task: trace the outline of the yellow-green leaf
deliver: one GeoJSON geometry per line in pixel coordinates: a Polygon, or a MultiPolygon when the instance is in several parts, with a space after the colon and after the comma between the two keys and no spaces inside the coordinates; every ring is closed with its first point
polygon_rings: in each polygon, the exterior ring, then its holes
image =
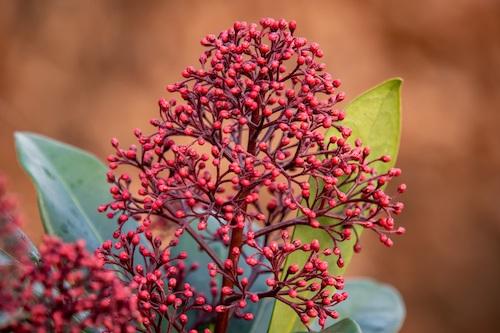
{"type": "MultiPolygon", "coordinates": [[[[376,157],[389,154],[392,158],[391,163],[378,163],[375,167],[378,172],[383,172],[392,167],[396,160],[400,139],[400,91],[402,80],[397,77],[386,81],[374,87],[353,100],[345,109],[346,115],[343,125],[352,129],[350,140],[361,139],[364,145],[371,148],[371,156],[376,157]]],[[[269,332],[281,332],[286,333],[305,329],[295,312],[288,306],[281,302],[276,302],[269,327],[269,332]]],[[[339,244],[345,265],[341,269],[336,264],[337,256],[326,257],[325,260],[329,262],[330,272],[336,275],[343,275],[353,255],[354,236],[352,239],[339,244]]],[[[297,226],[294,231],[293,237],[307,243],[317,238],[323,246],[331,245],[331,241],[328,235],[319,229],[314,229],[307,226],[297,226]]],[[[307,254],[296,252],[288,257],[287,263],[305,263],[307,254]]],[[[315,191],[315,183],[311,182],[311,194],[315,191]]],[[[320,223],[329,223],[324,219],[319,219],[320,223]]],[[[331,136],[328,131],[326,136],[327,140],[331,136]]],[[[357,229],[359,235],[361,230],[357,229]]]]}

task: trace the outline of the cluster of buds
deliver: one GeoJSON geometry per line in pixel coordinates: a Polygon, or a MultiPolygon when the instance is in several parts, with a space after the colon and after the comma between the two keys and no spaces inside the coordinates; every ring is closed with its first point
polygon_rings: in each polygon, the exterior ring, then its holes
{"type": "MultiPolygon", "coordinates": [[[[370,157],[370,150],[358,139],[350,141],[351,130],[341,124],[346,114],[336,106],[346,95],[338,89],[341,82],[326,71],[326,65],[320,62],[323,52],[318,45],[295,35],[296,22],[266,18],[260,21],[260,25],[238,22],[218,35],[208,35],[200,41],[205,50],[199,59],[201,68],[189,67],[182,71],[183,80],[167,86],[167,91],[180,95],[180,100],[159,100],[160,118],[150,120],[156,131],[148,135],[137,129],[133,130],[139,144],[124,148],[113,138],[112,144],[116,152],[108,157],[110,170],[108,176],[114,201],[99,208],[111,218],[118,218],[117,238],[123,236],[123,226],[130,220],[148,223],[158,218],[187,231],[213,260],[209,265],[210,276],[222,276],[222,285],[215,291],[218,302],[214,308],[219,314],[215,331],[224,332],[230,315],[252,320],[252,314],[244,311],[247,299],[253,302],[265,297],[272,297],[289,304],[306,324],[312,318],[323,324],[326,318],[338,316],[332,307],[347,297],[346,293],[332,293],[331,288],[342,289],[342,278],[329,275],[327,263],[321,259],[323,255],[336,255],[338,266],[344,265],[338,243],[356,237],[355,251],[361,250],[354,227],[358,226],[375,231],[384,245],[392,246],[391,235],[404,233],[404,228],[395,226],[393,217],[401,213],[403,206],[384,191],[385,185],[402,172],[394,168],[378,174],[374,164],[390,162],[390,156],[370,157]],[[304,245],[298,239],[290,241],[286,230],[299,225],[308,226],[328,235],[331,242],[319,245],[317,240],[304,245]],[[287,258],[296,251],[308,252],[308,260],[301,264],[293,263],[285,270],[287,258]],[[257,293],[251,289],[259,274],[271,275],[267,280],[268,290],[257,293]],[[132,191],[132,175],[116,171],[121,165],[137,170],[139,190],[132,191]],[[228,258],[218,258],[211,249],[209,242],[219,242],[228,248],[228,258]],[[253,273],[245,277],[248,266],[253,273]]],[[[400,184],[397,191],[404,192],[405,186],[400,184]]]]}
{"type": "Polygon", "coordinates": [[[12,196],[7,193],[7,183],[5,177],[0,174],[0,247],[2,250],[0,253],[0,273],[3,277],[0,281],[0,310],[10,313],[16,310],[16,297],[11,293],[13,278],[18,272],[17,265],[14,264],[14,258],[23,258],[27,249],[24,242],[17,242],[19,236],[18,231],[21,221],[16,212],[16,202],[12,196]]]}
{"type": "Polygon", "coordinates": [[[197,269],[196,265],[187,266],[184,261],[188,257],[184,251],[174,256],[171,252],[171,248],[176,246],[183,229],[177,229],[168,244],[164,246],[161,238],[153,235],[149,227],[149,221],[144,223],[135,230],[120,234],[115,241],[108,240],[98,249],[97,256],[104,260],[108,269],[119,271],[126,283],[130,286],[137,298],[137,308],[140,314],[140,326],[144,328],[144,332],[161,332],[163,327],[167,332],[173,330],[185,333],[189,319],[204,319],[203,316],[196,316],[200,312],[209,316],[213,309],[204,295],[197,292],[189,283],[185,282],[186,276],[192,271],[197,269]],[[195,316],[189,317],[187,312],[193,312],[195,316]]]}
{"type": "Polygon", "coordinates": [[[86,251],[84,241],[67,244],[56,238],[46,237],[40,248],[40,262],[25,261],[19,268],[19,273],[15,280],[11,278],[11,286],[8,292],[10,297],[0,302],[0,311],[10,313],[11,319],[3,330],[13,332],[80,332],[89,328],[96,328],[108,333],[136,332],[134,321],[140,319],[139,313],[136,308],[137,301],[131,290],[120,281],[114,272],[104,268],[104,262],[97,259],[86,251]]]}
{"type": "Polygon", "coordinates": [[[4,176],[0,174],[0,247],[6,255],[17,260],[24,258],[26,253],[28,250],[28,241],[25,236],[20,230],[21,224],[21,219],[17,211],[17,203],[14,197],[7,192],[7,182],[4,176]]]}

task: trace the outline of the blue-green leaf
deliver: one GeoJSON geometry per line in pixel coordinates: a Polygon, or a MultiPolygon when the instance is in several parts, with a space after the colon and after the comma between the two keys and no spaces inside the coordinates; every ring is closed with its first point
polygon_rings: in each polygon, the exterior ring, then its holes
{"type": "Polygon", "coordinates": [[[85,239],[88,250],[93,251],[105,240],[111,237],[116,225],[102,214],[97,212],[98,206],[111,200],[105,176],[106,168],[96,157],[80,149],[36,134],[22,132],[15,135],[18,158],[23,167],[31,177],[37,190],[40,213],[46,232],[58,236],[66,241],[74,241],[78,239],[85,239]]]}
{"type": "MultiPolygon", "coordinates": [[[[208,299],[210,303],[212,300],[210,292],[210,280],[206,264],[212,260],[205,251],[201,251],[198,244],[188,232],[184,231],[183,235],[179,238],[179,244],[171,250],[173,257],[183,251],[188,252],[188,257],[185,261],[187,267],[195,263],[200,264],[198,269],[189,273],[186,277],[186,282],[188,282],[199,292],[203,293],[208,299]]],[[[265,299],[255,303],[249,303],[245,309],[246,312],[254,313],[255,319],[250,321],[233,317],[229,324],[228,333],[237,333],[248,332],[255,333],[264,332],[268,327],[274,303],[274,299],[265,299]]],[[[210,239],[212,234],[216,232],[219,224],[213,217],[208,218],[207,231],[197,231],[200,237],[210,239]]],[[[208,244],[217,256],[222,260],[227,257],[228,248],[220,242],[209,242],[208,244]]],[[[261,273],[251,288],[251,292],[261,292],[270,288],[264,283],[268,275],[261,273]]],[[[244,268],[244,276],[250,276],[252,268],[244,262],[243,257],[239,266],[244,268]]],[[[248,248],[248,255],[254,254],[254,249],[248,248]]],[[[217,280],[220,285],[220,276],[217,276],[217,280]]]]}
{"type": "MultiPolygon", "coordinates": [[[[273,312],[273,308],[276,301],[275,299],[266,298],[257,302],[258,308],[256,312],[254,320],[252,322],[252,326],[248,333],[255,333],[266,332],[273,312]]],[[[236,333],[242,333],[241,332],[233,331],[236,333]]]]}
{"type": "MultiPolygon", "coordinates": [[[[7,260],[15,262],[16,261],[20,261],[26,257],[33,260],[37,261],[39,258],[39,253],[36,247],[24,232],[17,226],[10,226],[7,228],[14,228],[13,230],[9,231],[7,235],[0,235],[0,254],[3,256],[0,258],[0,262],[7,260]],[[26,251],[26,253],[22,253],[19,251],[26,251]]],[[[5,223],[13,223],[8,221],[5,223]]]]}
{"type": "Polygon", "coordinates": [[[337,306],[336,310],[340,313],[341,318],[350,318],[355,320],[360,326],[364,333],[394,333],[398,332],[403,323],[406,311],[403,300],[400,294],[396,289],[389,285],[380,283],[370,279],[355,279],[346,281],[345,289],[349,295],[348,299],[337,306]]]}
{"type": "Polygon", "coordinates": [[[359,324],[355,321],[349,318],[347,318],[342,320],[330,327],[326,329],[321,331],[321,333],[363,333],[362,329],[359,324]]]}
{"type": "MultiPolygon", "coordinates": [[[[210,280],[207,263],[213,261],[206,252],[201,250],[198,244],[188,232],[185,231],[179,239],[179,244],[171,249],[172,256],[176,256],[181,252],[186,252],[188,256],[185,261],[186,266],[188,267],[195,263],[199,265],[198,269],[189,273],[186,277],[186,282],[188,282],[199,292],[203,293],[210,302],[212,299],[210,289],[210,280]]],[[[212,248],[219,258],[224,259],[227,257],[227,247],[220,242],[213,242],[208,244],[212,248]]],[[[218,221],[209,217],[207,225],[207,230],[202,232],[198,231],[200,237],[206,236],[208,237],[217,230],[218,221]]]]}
{"type": "Polygon", "coordinates": [[[319,333],[363,333],[363,332],[360,326],[357,322],[350,318],[346,318],[337,322],[331,326],[318,332],[319,333]]]}

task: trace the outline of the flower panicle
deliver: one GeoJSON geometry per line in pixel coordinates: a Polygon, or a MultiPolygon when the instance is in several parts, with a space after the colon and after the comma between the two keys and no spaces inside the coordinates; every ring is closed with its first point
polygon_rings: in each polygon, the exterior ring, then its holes
{"type": "MultiPolygon", "coordinates": [[[[228,248],[228,257],[215,260],[207,267],[212,278],[222,277],[222,285],[214,290],[215,311],[249,319],[253,316],[243,311],[247,302],[267,297],[273,297],[290,305],[305,323],[317,318],[323,324],[327,317],[337,317],[332,307],[347,297],[346,293],[330,293],[331,287],[341,290],[343,278],[330,275],[324,256],[335,255],[339,267],[345,265],[339,243],[354,238],[354,251],[361,251],[356,227],[373,230],[385,246],[393,246],[392,236],[405,233],[405,229],[395,224],[394,217],[402,213],[403,205],[385,191],[385,186],[401,174],[401,169],[393,168],[378,173],[376,165],[390,162],[390,156],[371,156],[370,151],[359,139],[351,139],[352,130],[342,124],[345,114],[337,105],[346,98],[340,89],[341,81],[326,71],[326,65],[320,61],[324,54],[319,45],[295,34],[296,22],[266,18],[260,21],[260,25],[238,22],[218,35],[208,35],[201,40],[204,51],[200,57],[200,68],[189,66],[181,72],[183,79],[166,87],[168,92],[179,95],[179,99],[159,99],[160,118],[149,121],[156,131],[146,135],[139,129],[133,130],[138,144],[123,148],[117,139],[111,139],[116,153],[108,157],[109,169],[108,175],[113,201],[99,207],[101,211],[118,220],[117,235],[130,220],[151,224],[152,219],[160,219],[187,231],[197,240],[202,250],[209,252],[209,242],[219,242],[228,248]],[[300,225],[310,227],[326,234],[331,241],[317,249],[316,242],[301,244],[300,239],[290,240],[286,230],[300,225]],[[259,274],[268,274],[267,289],[259,293],[251,290],[259,274]],[[288,262],[288,256],[297,251],[307,252],[310,257],[303,263],[288,262]],[[307,290],[314,293],[307,301],[293,296],[307,290]],[[137,178],[120,171],[123,167],[132,168],[137,178]],[[137,179],[138,191],[132,190],[133,179],[137,179]],[[251,274],[245,273],[249,267],[259,272],[251,274]]],[[[398,193],[403,193],[407,185],[398,186],[398,193]]]]}
{"type": "Polygon", "coordinates": [[[331,262],[342,268],[345,263],[340,243],[351,240],[355,252],[362,250],[357,233],[360,228],[372,230],[384,245],[392,247],[394,236],[406,231],[394,221],[404,207],[397,197],[407,189],[405,184],[398,185],[396,195],[386,192],[386,186],[402,174],[399,168],[383,168],[390,156],[375,156],[343,123],[346,115],[338,105],[346,97],[340,89],[341,81],[326,71],[321,46],[296,35],[296,22],[264,17],[258,24],[239,22],[217,35],[207,35],[201,41],[204,50],[199,59],[200,67],[189,66],[182,71],[182,79],[165,88],[178,99],[159,99],[159,117],[150,121],[153,131],[149,135],[135,128],[136,144],[125,147],[115,138],[110,141],[115,152],[107,158],[109,169],[107,174],[112,201],[101,205],[98,210],[117,222],[116,232],[93,255],[87,254],[82,243],[67,244],[49,237],[41,248],[41,264],[27,264],[17,286],[23,306],[31,315],[17,326],[26,330],[38,324],[56,332],[62,323],[71,323],[78,329],[95,325],[111,332],[121,329],[128,332],[139,326],[145,332],[160,332],[164,326],[179,332],[197,333],[199,327],[215,322],[217,332],[225,332],[230,316],[248,321],[255,318],[248,305],[270,297],[291,306],[305,326],[316,320],[323,327],[328,319],[339,317],[335,307],[347,298],[343,277],[332,274],[331,262]],[[184,237],[190,237],[210,261],[200,266],[182,247],[184,237]],[[298,226],[315,229],[323,240],[304,240],[290,235],[290,230],[298,226]],[[207,276],[203,289],[192,277],[201,269],[207,276]],[[226,253],[222,258],[213,246],[223,247],[226,253]],[[44,298],[32,291],[41,285],[44,298]],[[162,232],[171,234],[168,240],[160,236],[162,232]],[[83,320],[74,320],[83,312],[83,320]]]}
{"type": "Polygon", "coordinates": [[[46,236],[40,248],[40,260],[36,262],[26,261],[20,264],[14,278],[10,278],[11,284],[8,293],[8,299],[2,298],[0,309],[11,314],[12,318],[3,329],[15,332],[80,332],[88,328],[99,328],[106,332],[136,332],[133,322],[140,318],[136,305],[135,297],[131,289],[120,281],[114,272],[105,268],[103,261],[96,258],[85,250],[85,241],[78,241],[74,243],[64,243],[58,238],[46,236]]]}

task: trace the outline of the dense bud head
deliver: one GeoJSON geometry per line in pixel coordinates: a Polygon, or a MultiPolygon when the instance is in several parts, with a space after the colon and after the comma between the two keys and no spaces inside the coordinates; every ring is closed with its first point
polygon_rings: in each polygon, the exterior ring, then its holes
{"type": "MultiPolygon", "coordinates": [[[[341,299],[332,300],[323,294],[330,286],[339,289],[344,285],[340,277],[329,275],[329,265],[323,256],[333,256],[340,268],[345,265],[338,243],[355,238],[354,250],[359,253],[358,226],[374,231],[385,246],[393,246],[389,235],[405,232],[392,219],[403,210],[403,204],[395,201],[383,188],[402,172],[395,168],[388,170],[378,166],[390,162],[390,156],[370,156],[370,151],[342,122],[346,115],[337,104],[345,99],[345,94],[338,90],[342,82],[326,71],[326,64],[319,62],[324,53],[318,44],[296,35],[297,22],[263,17],[259,25],[239,21],[217,35],[207,35],[201,41],[204,50],[200,58],[200,67],[188,66],[181,73],[182,79],[165,87],[178,99],[159,99],[159,118],[150,121],[155,130],[150,134],[134,130],[139,145],[126,148],[113,139],[112,144],[116,152],[108,158],[110,170],[106,179],[114,185],[110,191],[114,200],[100,208],[118,221],[117,240],[126,226],[141,221],[145,238],[154,248],[140,250],[146,261],[154,260],[160,246],[152,240],[151,229],[163,229],[158,220],[178,227],[172,247],[178,256],[165,256],[158,261],[179,270],[165,277],[165,281],[182,280],[187,273],[182,252],[176,249],[185,230],[213,260],[206,270],[215,312],[227,315],[233,307],[242,308],[234,313],[238,318],[251,319],[245,308],[247,299],[256,303],[261,296],[253,291],[253,279],[246,276],[246,271],[271,271],[265,279],[268,290],[264,297],[282,292],[294,299],[290,304],[304,323],[333,316],[331,310],[341,299]],[[313,228],[330,236],[330,240],[301,242],[281,232],[298,225],[313,228]],[[286,258],[298,251],[305,252],[308,260],[288,266],[286,258]],[[219,258],[211,249],[212,242],[228,250],[228,258],[219,258]],[[137,169],[138,178],[119,173],[122,165],[137,169]],[[306,301],[296,295],[305,287],[314,295],[306,301]],[[215,281],[220,274],[224,283],[219,287],[215,281]]],[[[117,256],[123,267],[132,257],[124,247],[128,257],[117,256]]],[[[167,305],[188,302],[167,297],[167,305]]],[[[165,288],[178,288],[178,284],[167,282],[165,288]]],[[[407,187],[401,184],[397,190],[401,194],[407,187]]]]}
{"type": "MultiPolygon", "coordinates": [[[[142,319],[137,311],[137,303],[129,286],[123,284],[115,273],[105,268],[101,259],[93,256],[86,251],[84,242],[64,243],[59,239],[51,237],[45,237],[43,242],[40,246],[40,257],[38,262],[25,261],[21,266],[10,289],[0,293],[8,292],[10,296],[6,298],[4,294],[0,303],[0,311],[5,312],[16,311],[16,315],[1,330],[19,332],[37,331],[60,332],[67,330],[78,331],[89,329],[114,329],[112,331],[131,332],[135,329],[130,321],[142,319]],[[24,313],[19,317],[20,311],[24,313]],[[7,298],[12,301],[7,303],[7,298]]],[[[143,300],[149,299],[149,292],[139,292],[139,298],[143,300]]]]}

